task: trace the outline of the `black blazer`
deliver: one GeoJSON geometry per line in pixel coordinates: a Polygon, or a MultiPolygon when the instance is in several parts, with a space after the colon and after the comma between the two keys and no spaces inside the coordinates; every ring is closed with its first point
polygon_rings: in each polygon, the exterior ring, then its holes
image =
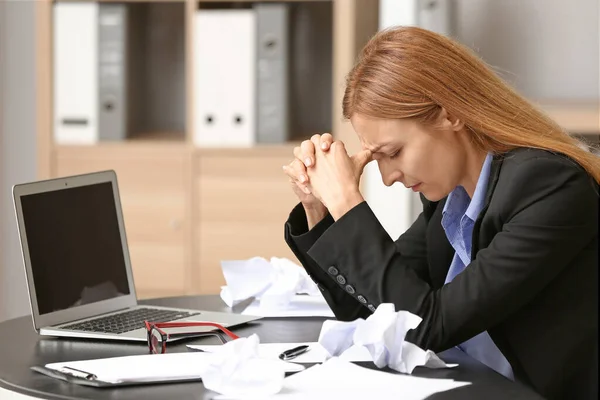
{"type": "Polygon", "coordinates": [[[439,352],[457,345],[486,330],[512,366],[516,380],[526,383],[547,398],[597,398],[598,286],[598,185],[579,165],[563,156],[536,149],[518,149],[493,158],[485,204],[474,226],[471,264],[449,284],[443,285],[454,254],[441,225],[442,212],[446,199],[432,203],[422,197],[423,211],[411,227],[394,243],[365,201],[334,222],[330,214],[307,233],[306,215],[301,205],[295,207],[285,225],[285,240],[320,289],[338,319],[349,320],[367,316],[381,303],[394,303],[397,310],[407,310],[424,318],[418,328],[410,332],[406,339],[423,348],[439,352]]]}

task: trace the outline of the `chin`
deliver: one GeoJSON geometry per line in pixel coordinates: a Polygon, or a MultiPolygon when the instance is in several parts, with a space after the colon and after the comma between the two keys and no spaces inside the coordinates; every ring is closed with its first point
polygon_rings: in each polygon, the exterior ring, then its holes
{"type": "Polygon", "coordinates": [[[431,192],[427,191],[422,191],[424,192],[420,192],[428,201],[433,202],[437,202],[441,200],[447,196],[447,194],[431,192]]]}

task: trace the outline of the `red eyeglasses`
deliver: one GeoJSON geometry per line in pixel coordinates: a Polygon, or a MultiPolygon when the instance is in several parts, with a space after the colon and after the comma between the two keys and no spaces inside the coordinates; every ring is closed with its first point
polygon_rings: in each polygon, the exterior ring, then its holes
{"type": "Polygon", "coordinates": [[[174,333],[167,333],[160,328],[176,328],[199,327],[213,327],[224,333],[232,340],[238,339],[239,337],[220,324],[209,322],[151,322],[145,321],[145,325],[147,330],[147,340],[150,353],[157,354],[162,354],[166,352],[166,345],[169,338],[177,338],[197,336],[205,334],[210,335],[210,334],[215,335],[220,339],[222,343],[227,343],[218,332],[196,332],[174,333]]]}

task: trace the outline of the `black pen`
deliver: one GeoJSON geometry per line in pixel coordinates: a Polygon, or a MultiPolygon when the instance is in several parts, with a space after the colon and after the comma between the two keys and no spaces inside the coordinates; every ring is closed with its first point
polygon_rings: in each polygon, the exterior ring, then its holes
{"type": "Polygon", "coordinates": [[[308,345],[302,345],[288,350],[287,350],[280,354],[279,357],[281,360],[288,361],[297,357],[300,355],[305,353],[310,349],[308,345]]]}
{"type": "Polygon", "coordinates": [[[63,366],[60,372],[74,377],[81,378],[88,380],[93,380],[97,379],[97,375],[90,373],[70,367],[66,366],[63,366]],[[64,371],[65,369],[70,371],[64,371]]]}

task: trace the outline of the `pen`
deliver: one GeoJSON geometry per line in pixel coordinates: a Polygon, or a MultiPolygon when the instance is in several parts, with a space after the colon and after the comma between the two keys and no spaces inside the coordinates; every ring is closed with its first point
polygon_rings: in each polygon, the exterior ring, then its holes
{"type": "Polygon", "coordinates": [[[299,356],[300,355],[305,353],[310,349],[308,345],[303,345],[287,350],[281,353],[279,356],[280,359],[286,361],[293,359],[299,356]]]}
{"type": "Polygon", "coordinates": [[[80,370],[66,366],[61,367],[61,372],[78,378],[82,378],[88,380],[92,380],[97,379],[97,375],[80,370]],[[65,369],[70,371],[64,371],[65,369]]]}

